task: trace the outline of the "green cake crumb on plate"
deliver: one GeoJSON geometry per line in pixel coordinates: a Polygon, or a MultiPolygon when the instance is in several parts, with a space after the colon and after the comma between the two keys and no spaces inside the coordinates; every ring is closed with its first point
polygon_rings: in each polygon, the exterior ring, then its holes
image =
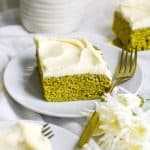
{"type": "Polygon", "coordinates": [[[41,83],[43,88],[43,95],[45,99],[50,102],[63,102],[70,101],[87,100],[91,100],[98,99],[105,93],[109,91],[111,84],[111,74],[103,58],[100,50],[96,50],[90,43],[85,40],[77,38],[71,39],[52,39],[45,37],[35,37],[35,43],[37,51],[36,55],[37,63],[38,68],[41,79],[41,83]]]}

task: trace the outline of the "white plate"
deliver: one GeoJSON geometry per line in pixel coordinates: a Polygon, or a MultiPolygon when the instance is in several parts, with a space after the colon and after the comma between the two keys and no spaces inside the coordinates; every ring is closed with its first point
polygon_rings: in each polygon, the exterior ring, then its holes
{"type": "MultiPolygon", "coordinates": [[[[86,101],[68,102],[64,102],[60,103],[56,102],[47,102],[43,100],[41,92],[40,83],[37,72],[34,70],[36,65],[35,60],[35,49],[34,51],[32,47],[31,49],[25,52],[18,55],[10,62],[5,71],[4,76],[4,81],[5,87],[7,90],[10,96],[17,102],[25,107],[34,111],[40,113],[52,116],[63,117],[82,117],[86,115],[82,113],[88,109],[94,109],[96,100],[92,101],[86,101]]],[[[103,52],[104,56],[108,63],[111,71],[113,74],[116,67],[120,53],[120,49],[116,47],[110,46],[106,44],[102,43],[100,43],[98,38],[93,39],[92,37],[91,39],[89,39],[93,44],[101,48],[102,52],[103,52]]],[[[132,93],[136,93],[139,89],[142,82],[142,73],[140,68],[138,64],[137,69],[135,75],[133,78],[124,84],[122,86],[132,93]]]]}
{"type": "MultiPolygon", "coordinates": [[[[72,133],[62,128],[52,124],[50,124],[50,126],[55,136],[54,135],[52,139],[50,139],[51,146],[52,144],[52,149],[55,150],[76,150],[76,144],[79,138],[79,137],[72,133]]],[[[0,121],[0,130],[3,129],[10,127],[16,123],[16,121],[0,121]]],[[[84,149],[85,150],[93,150],[93,147],[97,147],[97,145],[92,139],[89,144],[88,148],[84,149]]],[[[28,121],[31,122],[32,122],[40,124],[44,124],[41,122],[28,121]]]]}

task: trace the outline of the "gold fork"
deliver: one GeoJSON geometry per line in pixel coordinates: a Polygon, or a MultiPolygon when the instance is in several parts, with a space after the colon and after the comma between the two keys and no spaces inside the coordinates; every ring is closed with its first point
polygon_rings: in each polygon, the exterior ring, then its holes
{"type": "Polygon", "coordinates": [[[121,55],[120,60],[117,67],[114,75],[112,80],[112,84],[110,89],[110,93],[111,93],[115,86],[120,84],[132,78],[135,72],[137,63],[137,52],[138,51],[134,50],[130,52],[123,49],[121,55]]]}
{"type": "MultiPolygon", "coordinates": [[[[132,78],[135,72],[137,63],[137,51],[134,50],[130,52],[123,49],[121,55],[119,63],[117,67],[114,75],[112,80],[112,84],[109,91],[111,94],[115,86],[120,84],[132,78]]],[[[78,146],[81,147],[82,147],[89,142],[89,141],[97,127],[100,125],[99,116],[97,112],[95,110],[93,114],[91,117],[82,133],[78,142],[78,146]],[[94,124],[96,125],[93,125],[94,124]]]]}

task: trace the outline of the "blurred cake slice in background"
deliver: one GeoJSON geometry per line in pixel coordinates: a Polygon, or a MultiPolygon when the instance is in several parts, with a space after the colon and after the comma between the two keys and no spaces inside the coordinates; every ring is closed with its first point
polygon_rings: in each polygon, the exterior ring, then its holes
{"type": "Polygon", "coordinates": [[[148,0],[129,0],[125,2],[118,5],[116,8],[114,16],[113,29],[114,32],[122,44],[122,46],[128,50],[133,50],[131,49],[140,50],[145,50],[150,49],[150,1],[148,0]]]}
{"type": "Polygon", "coordinates": [[[70,101],[81,100],[90,100],[97,99],[106,92],[108,92],[111,85],[111,77],[110,72],[102,56],[101,51],[94,48],[92,44],[85,40],[77,38],[71,39],[52,39],[45,37],[35,37],[35,43],[37,51],[37,63],[41,78],[41,81],[43,89],[43,93],[44,97],[47,101],[58,102],[70,101]]]}
{"type": "Polygon", "coordinates": [[[20,121],[15,124],[9,127],[0,130],[0,150],[52,150],[52,148],[49,139],[43,135],[41,131],[42,129],[42,125],[40,124],[24,121],[20,121]]]}

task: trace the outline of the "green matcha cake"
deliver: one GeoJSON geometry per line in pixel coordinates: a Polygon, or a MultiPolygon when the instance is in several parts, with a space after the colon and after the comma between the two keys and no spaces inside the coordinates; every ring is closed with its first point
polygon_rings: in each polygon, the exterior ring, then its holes
{"type": "Polygon", "coordinates": [[[133,50],[133,49],[141,51],[141,50],[145,50],[150,49],[150,1],[148,0],[129,0],[125,2],[118,5],[115,11],[114,15],[113,30],[117,37],[119,39],[123,46],[125,48],[128,50],[133,50]]]}
{"type": "Polygon", "coordinates": [[[35,37],[35,43],[37,51],[36,55],[38,68],[41,78],[41,82],[43,89],[43,93],[44,97],[47,101],[54,102],[76,101],[77,100],[90,100],[97,99],[106,92],[108,92],[111,85],[111,77],[110,72],[103,58],[100,50],[96,50],[89,42],[82,39],[74,38],[76,39],[52,39],[45,37],[35,37]]]}

